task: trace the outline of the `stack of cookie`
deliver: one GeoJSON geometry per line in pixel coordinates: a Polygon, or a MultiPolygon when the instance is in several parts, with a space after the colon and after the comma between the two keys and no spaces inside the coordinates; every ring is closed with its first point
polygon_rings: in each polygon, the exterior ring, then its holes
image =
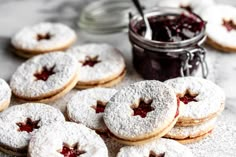
{"type": "Polygon", "coordinates": [[[182,78],[178,78],[167,80],[165,83],[173,88],[176,94],[180,101],[184,106],[184,110],[180,114],[180,116],[174,128],[167,133],[165,137],[177,140],[181,143],[191,143],[199,140],[205,137],[211,133],[216,124],[216,117],[223,111],[224,107],[225,97],[224,93],[221,88],[216,85],[210,81],[201,78],[191,77],[184,77],[182,78]]]}

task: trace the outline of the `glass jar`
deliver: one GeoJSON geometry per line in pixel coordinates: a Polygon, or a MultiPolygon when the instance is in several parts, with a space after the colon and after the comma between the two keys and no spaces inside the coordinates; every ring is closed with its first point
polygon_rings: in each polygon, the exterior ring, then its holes
{"type": "MultiPolygon", "coordinates": [[[[205,59],[205,49],[201,46],[206,39],[205,30],[205,25],[198,34],[189,39],[183,40],[181,41],[167,42],[152,40],[148,40],[138,33],[137,34],[138,25],[142,20],[142,16],[138,15],[131,15],[129,25],[129,38],[132,46],[133,60],[133,64],[137,72],[142,75],[143,79],[156,79],[162,81],[172,78],[183,76],[193,75],[201,64],[203,78],[206,78],[208,74],[208,70],[207,65],[205,59]]],[[[203,21],[198,15],[194,14],[182,9],[176,8],[156,8],[145,12],[145,16],[147,16],[149,20],[158,16],[167,15],[179,15],[194,16],[199,19],[203,22],[203,21]]]]}

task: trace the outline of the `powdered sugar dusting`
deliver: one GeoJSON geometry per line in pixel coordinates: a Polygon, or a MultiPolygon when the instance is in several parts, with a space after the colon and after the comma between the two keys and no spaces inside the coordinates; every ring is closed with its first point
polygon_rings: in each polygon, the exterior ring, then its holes
{"type": "Polygon", "coordinates": [[[158,155],[164,153],[165,155],[165,157],[193,157],[193,156],[192,152],[188,148],[181,144],[173,140],[165,139],[162,138],[143,145],[137,146],[128,146],[121,148],[120,152],[118,153],[117,157],[148,157],[151,151],[157,154],[158,155]]]}
{"type": "Polygon", "coordinates": [[[116,89],[100,88],[94,88],[92,89],[85,90],[81,91],[78,91],[71,99],[68,103],[67,108],[67,114],[70,120],[74,121],[75,122],[79,122],[83,124],[92,129],[103,131],[105,131],[106,127],[103,120],[103,113],[96,113],[95,108],[97,104],[97,101],[100,101],[104,103],[104,105],[108,102],[111,97],[116,93],[116,89]]]}
{"type": "Polygon", "coordinates": [[[140,81],[142,82],[135,83],[124,88],[119,91],[111,98],[106,107],[104,114],[104,119],[105,123],[110,131],[114,134],[119,137],[124,137],[129,139],[141,137],[151,133],[157,130],[167,126],[171,122],[172,122],[176,113],[177,107],[176,96],[172,89],[162,83],[158,81],[140,81]],[[141,118],[140,116],[133,116],[133,111],[131,107],[141,99],[144,99],[144,101],[152,100],[151,106],[155,109],[153,111],[149,112],[145,118],[141,118]]]}
{"type": "Polygon", "coordinates": [[[39,55],[28,60],[20,66],[12,76],[10,83],[10,85],[14,94],[21,97],[28,98],[41,97],[49,94],[63,88],[73,79],[77,73],[78,69],[78,65],[76,60],[68,54],[61,52],[55,52],[57,53],[52,53],[41,55],[39,55]],[[34,74],[42,69],[45,65],[48,69],[54,67],[54,70],[52,70],[56,73],[52,75],[45,81],[41,80],[36,80],[34,74]]]}
{"type": "Polygon", "coordinates": [[[85,151],[85,153],[80,156],[87,157],[108,157],[108,152],[105,144],[101,138],[94,131],[87,128],[83,125],[69,122],[64,122],[66,123],[56,123],[49,126],[43,127],[40,129],[38,133],[33,136],[31,142],[30,140],[29,149],[29,156],[32,157],[44,157],[48,156],[53,157],[59,157],[63,156],[58,152],[62,149],[63,143],[70,146],[77,144],[79,149],[85,151]]]}
{"type": "Polygon", "coordinates": [[[94,82],[102,81],[116,77],[125,69],[125,63],[123,58],[121,54],[118,50],[107,44],[89,44],[85,45],[79,46],[69,49],[68,52],[75,56],[81,68],[79,78],[79,82],[87,83],[94,82]],[[99,56],[97,57],[100,62],[96,64],[92,67],[88,66],[83,66],[81,62],[83,62],[86,58],[86,56],[93,57],[99,56]]]}
{"type": "Polygon", "coordinates": [[[11,43],[16,49],[20,49],[30,51],[48,51],[63,48],[69,44],[70,44],[76,39],[76,35],[74,31],[66,25],[58,23],[40,23],[33,26],[29,26],[24,28],[17,33],[15,35],[12,39],[11,43]],[[46,40],[42,40],[38,41],[37,39],[37,35],[46,35],[44,34],[48,34],[51,36],[50,39],[46,40]]]}
{"type": "Polygon", "coordinates": [[[56,109],[45,104],[35,103],[27,103],[25,104],[13,106],[4,111],[0,114],[0,143],[3,145],[14,148],[19,148],[19,149],[27,147],[29,141],[31,137],[36,131],[37,133],[37,129],[30,133],[28,133],[25,131],[20,132],[18,131],[19,127],[15,124],[19,122],[25,122],[26,118],[31,118],[33,121],[38,120],[40,120],[38,124],[40,127],[55,122],[62,122],[65,120],[64,117],[60,111],[56,109]]]}
{"type": "Polygon", "coordinates": [[[4,80],[0,78],[0,105],[5,102],[8,101],[10,101],[11,95],[11,90],[9,86],[4,80]]]}
{"type": "Polygon", "coordinates": [[[181,94],[182,96],[188,89],[190,93],[196,94],[198,95],[194,98],[198,101],[196,102],[192,101],[185,105],[185,110],[181,113],[181,117],[179,118],[186,118],[197,119],[206,118],[210,115],[219,111],[222,105],[225,101],[225,95],[223,90],[218,86],[212,82],[211,81],[196,77],[181,77],[183,78],[178,78],[172,79],[165,81],[166,84],[172,87],[177,95],[181,94]]]}

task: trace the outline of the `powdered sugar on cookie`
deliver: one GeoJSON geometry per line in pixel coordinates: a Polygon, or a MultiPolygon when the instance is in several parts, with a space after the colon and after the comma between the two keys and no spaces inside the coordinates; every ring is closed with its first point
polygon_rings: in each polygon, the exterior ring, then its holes
{"type": "Polygon", "coordinates": [[[5,102],[10,102],[11,94],[11,90],[9,86],[4,80],[0,78],[0,104],[7,103],[5,102]]]}

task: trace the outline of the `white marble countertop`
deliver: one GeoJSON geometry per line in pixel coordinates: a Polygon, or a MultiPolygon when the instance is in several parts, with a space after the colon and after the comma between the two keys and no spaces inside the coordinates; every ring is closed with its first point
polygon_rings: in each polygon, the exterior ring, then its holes
{"type": "MultiPolygon", "coordinates": [[[[92,42],[104,42],[109,43],[118,48],[123,52],[128,68],[128,72],[125,80],[116,88],[119,88],[135,81],[141,80],[140,76],[133,70],[131,56],[131,48],[126,33],[115,34],[111,35],[92,35],[84,32],[76,27],[75,23],[82,8],[89,1],[75,0],[39,0],[35,1],[31,0],[0,0],[0,77],[8,81],[18,65],[22,63],[24,59],[18,57],[9,51],[7,48],[10,39],[13,34],[22,27],[44,21],[62,22],[70,26],[76,30],[78,35],[78,39],[77,44],[80,44],[92,42]]],[[[231,157],[236,156],[236,80],[236,53],[227,54],[217,51],[206,46],[208,51],[207,58],[210,69],[210,79],[223,88],[227,97],[225,109],[218,121],[218,125],[211,136],[195,144],[189,145],[196,157],[205,157],[209,156],[214,157],[222,156],[227,157],[231,157]]],[[[224,3],[236,5],[236,0],[225,0],[224,3]]],[[[153,0],[147,0],[147,5],[153,3],[153,0]]],[[[0,154],[1,157],[5,155],[0,154]]]]}

